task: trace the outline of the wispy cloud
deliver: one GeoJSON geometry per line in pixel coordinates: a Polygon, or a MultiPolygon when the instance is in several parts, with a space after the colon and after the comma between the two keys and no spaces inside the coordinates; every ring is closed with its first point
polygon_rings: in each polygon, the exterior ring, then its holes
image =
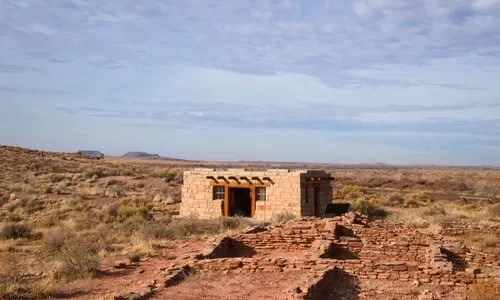
{"type": "Polygon", "coordinates": [[[46,71],[42,69],[37,67],[25,65],[21,65],[5,63],[0,62],[0,73],[13,73],[34,72],[44,72],[46,71]]]}
{"type": "Polygon", "coordinates": [[[108,109],[89,107],[83,107],[82,111],[93,117],[127,119],[136,124],[136,120],[140,120],[151,126],[160,125],[165,120],[179,124],[226,126],[244,128],[293,129],[301,129],[335,131],[373,131],[386,132],[393,131],[396,127],[398,131],[438,133],[436,132],[461,133],[466,132],[470,134],[489,135],[500,129],[500,119],[486,116],[471,118],[462,115],[461,111],[473,109],[493,110],[493,116],[500,112],[500,103],[479,104],[475,103],[455,105],[399,105],[378,107],[368,106],[349,106],[307,103],[302,103],[300,107],[292,107],[276,104],[263,107],[255,104],[184,101],[182,103],[176,102],[165,102],[161,105],[151,107],[146,104],[140,108],[116,109],[108,109]],[[411,115],[393,119],[392,114],[406,113],[411,115]],[[444,117],[435,117],[428,112],[436,112],[444,117]]]}
{"type": "Polygon", "coordinates": [[[57,110],[63,112],[67,114],[74,115],[76,115],[75,111],[69,108],[63,107],[55,107],[52,109],[57,110]]]}
{"type": "Polygon", "coordinates": [[[1,92],[12,93],[17,93],[36,94],[57,95],[61,95],[68,94],[68,92],[55,90],[39,88],[34,88],[22,86],[16,86],[4,84],[0,84],[0,90],[1,92]]]}
{"type": "MultiPolygon", "coordinates": [[[[494,161],[498,145],[496,137],[500,131],[500,88],[496,79],[500,73],[500,0],[399,0],[306,1],[296,0],[184,0],[180,1],[90,0],[0,0],[0,83],[0,113],[14,125],[23,117],[23,124],[31,123],[37,128],[45,126],[46,132],[58,130],[72,140],[74,131],[98,144],[109,139],[93,137],[82,124],[94,124],[113,137],[124,126],[135,132],[134,141],[147,142],[146,136],[159,145],[156,133],[170,130],[174,134],[179,131],[179,148],[195,149],[208,137],[198,129],[233,132],[224,146],[234,139],[243,145],[241,137],[250,131],[264,133],[278,155],[293,148],[299,133],[308,132],[303,144],[327,142],[336,147],[329,138],[343,136],[345,143],[339,149],[351,155],[354,147],[360,147],[356,157],[377,156],[368,145],[380,145],[376,148],[391,158],[398,152],[401,159],[408,157],[410,147],[419,148],[419,152],[431,155],[441,146],[459,158],[464,155],[474,160],[494,161]],[[456,150],[461,144],[477,144],[470,154],[456,150]],[[58,125],[59,120],[73,122],[71,131],[58,125]],[[18,102],[31,105],[31,110],[12,106],[18,102]],[[277,142],[272,133],[287,135],[277,142]]],[[[25,129],[18,127],[12,136],[34,139],[25,129]]],[[[311,151],[297,146],[297,153],[311,151]]],[[[326,147],[322,155],[330,155],[326,147]]],[[[220,153],[214,144],[213,153],[220,153]]]]}
{"type": "MultiPolygon", "coordinates": [[[[375,67],[381,64],[423,65],[437,59],[469,57],[479,64],[499,63],[500,42],[497,37],[500,30],[500,6],[496,0],[416,1],[363,0],[349,1],[322,0],[314,3],[284,0],[244,1],[198,1],[192,0],[137,3],[131,0],[105,2],[96,0],[82,1],[56,1],[26,1],[21,4],[4,0],[0,5],[0,10],[4,12],[3,22],[13,34],[2,37],[2,44],[11,49],[45,48],[54,56],[71,53],[73,59],[108,68],[121,68],[129,66],[181,63],[201,67],[215,68],[252,74],[272,74],[287,72],[311,75],[320,78],[329,84],[413,85],[433,84],[454,89],[473,89],[481,87],[459,84],[434,83],[424,81],[391,81],[350,75],[347,80],[345,71],[355,68],[375,67]],[[24,18],[16,18],[22,12],[24,18]]],[[[42,56],[38,58],[54,59],[42,56]]]]}

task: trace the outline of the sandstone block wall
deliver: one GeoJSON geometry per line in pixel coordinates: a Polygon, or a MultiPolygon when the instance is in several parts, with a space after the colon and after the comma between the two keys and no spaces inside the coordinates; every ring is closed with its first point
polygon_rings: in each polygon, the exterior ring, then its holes
{"type": "MultiPolygon", "coordinates": [[[[287,212],[297,216],[315,216],[314,189],[310,188],[306,189],[306,178],[313,176],[327,177],[330,175],[323,171],[292,171],[284,169],[270,169],[266,171],[247,171],[243,169],[229,169],[225,170],[203,169],[195,169],[193,170],[184,172],[184,180],[182,188],[182,199],[180,212],[181,216],[187,216],[194,214],[202,218],[215,218],[223,215],[223,200],[213,200],[212,190],[213,186],[213,180],[207,178],[207,176],[213,176],[216,178],[220,176],[227,178],[234,176],[238,178],[245,176],[248,178],[256,177],[260,178],[269,177],[271,181],[263,181],[266,185],[266,201],[255,201],[255,219],[268,220],[277,214],[287,212]],[[309,198],[306,198],[306,190],[309,194],[309,198]]],[[[317,183],[320,185],[319,196],[319,206],[323,209],[326,204],[331,201],[332,195],[332,189],[330,181],[322,181],[317,183]]],[[[251,180],[253,185],[257,186],[262,183],[256,180],[251,180]]],[[[248,185],[246,181],[240,180],[242,184],[248,185]]],[[[238,183],[230,180],[231,185],[238,183]]],[[[219,180],[222,185],[226,183],[219,180]]]]}

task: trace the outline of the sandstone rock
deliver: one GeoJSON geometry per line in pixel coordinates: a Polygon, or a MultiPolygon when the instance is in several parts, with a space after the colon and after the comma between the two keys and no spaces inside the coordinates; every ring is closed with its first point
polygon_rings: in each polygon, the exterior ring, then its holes
{"type": "Polygon", "coordinates": [[[118,269],[122,269],[127,268],[128,264],[127,262],[121,261],[120,262],[116,262],[114,266],[114,268],[118,269]]]}
{"type": "Polygon", "coordinates": [[[428,290],[426,290],[422,291],[422,292],[417,299],[420,300],[435,300],[435,298],[432,292],[428,290]]]}
{"type": "Polygon", "coordinates": [[[466,273],[471,274],[480,274],[481,272],[481,270],[477,268],[466,268],[465,271],[466,273]]]}

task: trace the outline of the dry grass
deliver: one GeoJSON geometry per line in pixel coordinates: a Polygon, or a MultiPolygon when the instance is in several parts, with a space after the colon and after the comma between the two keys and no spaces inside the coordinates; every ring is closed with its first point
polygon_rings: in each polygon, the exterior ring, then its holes
{"type": "Polygon", "coordinates": [[[281,212],[283,213],[278,213],[274,215],[273,216],[273,221],[278,224],[281,223],[289,221],[295,219],[296,217],[293,213],[289,212],[281,212]]]}
{"type": "Polygon", "coordinates": [[[499,285],[494,283],[492,280],[486,281],[478,282],[472,285],[469,289],[467,293],[469,299],[474,300],[495,300],[499,299],[500,295],[499,290],[499,285]]]}
{"type": "Polygon", "coordinates": [[[22,271],[23,267],[20,263],[18,257],[14,254],[8,255],[6,270],[1,270],[5,272],[0,273],[0,299],[11,300],[32,300],[49,298],[54,295],[55,289],[55,284],[51,278],[40,278],[28,280],[24,280],[22,271]]]}
{"type": "Polygon", "coordinates": [[[342,169],[332,170],[332,175],[336,178],[336,183],[342,186],[347,185],[356,185],[371,188],[390,188],[400,190],[409,190],[407,189],[419,190],[455,192],[479,196],[492,197],[500,197],[500,178],[498,170],[458,169],[445,168],[441,169],[406,168],[402,169],[342,169]]]}
{"type": "Polygon", "coordinates": [[[215,235],[229,231],[242,229],[256,223],[248,219],[241,217],[223,217],[216,219],[200,219],[194,216],[185,218],[155,222],[149,222],[142,228],[142,232],[147,239],[151,238],[156,239],[178,239],[187,238],[195,236],[200,236],[215,235]]]}
{"type": "Polygon", "coordinates": [[[30,228],[22,224],[13,223],[9,224],[5,224],[0,233],[0,237],[5,240],[12,239],[30,238],[34,236],[30,228]]]}
{"type": "Polygon", "coordinates": [[[350,207],[351,210],[357,211],[366,216],[371,220],[384,219],[388,216],[389,212],[384,208],[376,198],[364,199],[366,198],[359,198],[354,200],[350,201],[351,206],[350,207]]]}

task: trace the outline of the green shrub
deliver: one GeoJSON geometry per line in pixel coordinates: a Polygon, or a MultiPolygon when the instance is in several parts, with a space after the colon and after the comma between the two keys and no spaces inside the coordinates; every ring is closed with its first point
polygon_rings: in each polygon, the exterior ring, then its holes
{"type": "Polygon", "coordinates": [[[4,226],[1,233],[1,237],[5,240],[11,239],[30,238],[33,236],[31,229],[29,228],[25,225],[21,224],[12,223],[4,226]]]}

